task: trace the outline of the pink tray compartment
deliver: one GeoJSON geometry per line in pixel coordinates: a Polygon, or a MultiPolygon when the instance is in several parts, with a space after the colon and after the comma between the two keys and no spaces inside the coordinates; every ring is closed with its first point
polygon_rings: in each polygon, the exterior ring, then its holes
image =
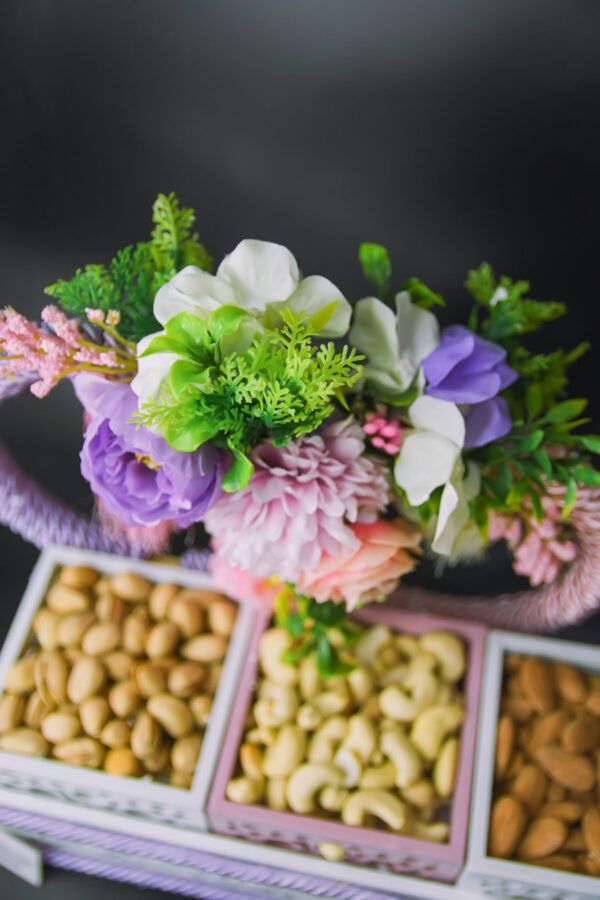
{"type": "Polygon", "coordinates": [[[466,716],[462,727],[460,757],[450,823],[449,843],[440,844],[373,829],[352,827],[325,819],[272,810],[263,806],[232,803],[225,798],[225,790],[235,768],[245,720],[255,686],[258,666],[257,648],[261,633],[269,626],[270,618],[265,613],[257,620],[250,639],[246,661],[240,675],[237,694],[231,713],[207,806],[210,827],[215,832],[260,843],[266,843],[305,853],[318,854],[318,845],[324,841],[332,841],[346,848],[346,861],[361,865],[384,866],[394,872],[450,883],[455,881],[465,861],[481,680],[487,628],[476,623],[404,611],[385,605],[373,604],[353,616],[365,626],[385,622],[392,630],[418,634],[434,629],[451,630],[465,639],[468,649],[468,664],[465,683],[466,716]]]}

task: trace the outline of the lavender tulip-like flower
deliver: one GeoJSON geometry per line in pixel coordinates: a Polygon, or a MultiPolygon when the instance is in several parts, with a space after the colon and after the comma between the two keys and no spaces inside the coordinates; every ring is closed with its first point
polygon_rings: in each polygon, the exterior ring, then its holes
{"type": "Polygon", "coordinates": [[[506,364],[506,349],[482,338],[463,326],[455,325],[443,330],[440,343],[425,359],[422,364],[427,380],[426,393],[435,398],[462,405],[467,404],[469,408],[465,416],[466,431],[464,444],[466,448],[483,446],[511,431],[512,421],[505,399],[497,395],[518,378],[518,373],[506,364]]]}
{"type": "Polygon", "coordinates": [[[200,520],[220,495],[220,483],[226,467],[226,454],[207,443],[193,453],[184,453],[172,449],[163,438],[143,426],[137,427],[131,422],[137,410],[137,398],[128,383],[111,381],[87,374],[78,376],[74,381],[75,390],[89,417],[83,447],[80,455],[82,473],[107,509],[128,526],[152,526],[167,520],[175,521],[180,527],[186,527],[200,520]]]}

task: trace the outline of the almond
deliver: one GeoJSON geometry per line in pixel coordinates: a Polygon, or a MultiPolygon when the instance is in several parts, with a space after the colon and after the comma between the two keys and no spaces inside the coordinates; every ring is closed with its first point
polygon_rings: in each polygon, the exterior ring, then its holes
{"type": "Polygon", "coordinates": [[[564,853],[559,854],[557,853],[531,860],[531,863],[535,865],[547,868],[553,868],[571,872],[576,872],[576,864],[574,858],[568,854],[564,853]]]}
{"type": "Polygon", "coordinates": [[[495,763],[495,773],[497,778],[502,778],[505,774],[509,764],[512,755],[515,739],[515,726],[513,720],[508,716],[502,716],[498,722],[496,740],[495,763]]]}
{"type": "Polygon", "coordinates": [[[588,811],[584,816],[582,822],[582,829],[584,841],[588,851],[596,863],[600,863],[600,809],[596,808],[588,811]]]}
{"type": "Polygon", "coordinates": [[[589,694],[585,702],[585,707],[586,711],[595,716],[600,716],[600,691],[595,691],[589,694]]]}
{"type": "Polygon", "coordinates": [[[149,580],[138,574],[131,572],[121,572],[114,575],[109,582],[109,586],[112,593],[124,600],[136,603],[144,602],[149,598],[153,585],[149,580]]]}
{"type": "Polygon", "coordinates": [[[549,816],[558,818],[570,824],[572,824],[580,820],[585,810],[583,805],[574,801],[563,801],[561,802],[550,802],[545,804],[540,811],[540,816],[549,816]]]}
{"type": "Polygon", "coordinates": [[[525,766],[517,777],[512,787],[512,794],[516,798],[523,804],[528,811],[530,815],[536,815],[544,799],[547,787],[547,779],[543,772],[535,765],[531,764],[525,766]]]}
{"type": "Polygon", "coordinates": [[[534,755],[542,768],[548,775],[564,787],[572,791],[579,792],[588,791],[595,785],[596,779],[593,765],[587,757],[573,754],[556,745],[538,747],[534,755]]]}
{"type": "Polygon", "coordinates": [[[554,680],[558,694],[566,701],[577,703],[582,703],[585,699],[587,692],[586,684],[584,675],[573,666],[564,662],[558,661],[553,663],[554,680]]]}
{"type": "Polygon", "coordinates": [[[91,567],[83,565],[74,565],[72,566],[65,566],[59,571],[58,581],[63,584],[73,587],[84,588],[89,588],[96,584],[101,574],[95,569],[91,567]]]}
{"type": "Polygon", "coordinates": [[[520,685],[524,694],[532,703],[535,709],[541,713],[549,712],[554,706],[554,688],[551,667],[544,661],[536,657],[528,657],[522,664],[519,674],[520,685]]]}
{"type": "Polygon", "coordinates": [[[589,751],[596,748],[600,743],[600,719],[594,717],[590,715],[580,715],[567,724],[562,734],[562,743],[565,749],[573,753],[581,753],[589,751]]]}
{"type": "Polygon", "coordinates": [[[527,814],[522,804],[513,797],[505,795],[498,798],[493,805],[490,823],[489,842],[489,852],[492,857],[511,858],[520,840],[527,823],[527,814]]]}
{"type": "Polygon", "coordinates": [[[529,753],[534,755],[535,750],[539,747],[548,744],[555,743],[560,736],[569,718],[568,714],[565,710],[559,709],[542,716],[534,722],[530,738],[527,743],[527,749],[529,753]]]}
{"type": "Polygon", "coordinates": [[[566,850],[576,852],[582,852],[586,850],[586,845],[581,828],[572,828],[570,831],[566,840],[563,845],[563,850],[566,850]]]}
{"type": "Polygon", "coordinates": [[[532,821],[528,827],[518,848],[518,856],[524,859],[533,859],[550,855],[562,847],[567,837],[567,827],[561,820],[553,817],[540,817],[532,821]]]}

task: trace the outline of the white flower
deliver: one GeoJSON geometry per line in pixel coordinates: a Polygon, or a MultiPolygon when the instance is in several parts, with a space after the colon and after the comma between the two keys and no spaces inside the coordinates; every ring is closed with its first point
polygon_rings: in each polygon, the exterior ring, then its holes
{"type": "MultiPolygon", "coordinates": [[[[258,323],[274,327],[281,323],[280,310],[287,309],[311,316],[333,303],[337,304],[329,319],[319,332],[322,337],[340,337],[348,331],[351,312],[351,306],[336,286],[326,278],[315,275],[302,279],[295,258],[287,248],[274,243],[256,240],[243,240],[220,264],[215,276],[194,266],[185,267],[157,292],[154,302],[154,316],[163,325],[180,312],[187,311],[203,319],[220,306],[230,304],[246,309],[256,322],[241,326],[247,345],[256,332],[258,323]]],[[[175,354],[161,353],[139,358],[156,334],[144,338],[138,345],[138,374],[132,382],[132,389],[143,401],[149,397],[157,399],[161,385],[176,358],[175,354]]]]}
{"type": "Polygon", "coordinates": [[[444,555],[450,555],[456,538],[469,519],[468,501],[479,492],[479,469],[471,465],[465,479],[461,452],[464,444],[465,430],[464,418],[455,404],[427,396],[422,396],[415,401],[407,411],[413,428],[404,439],[401,450],[394,467],[394,476],[397,483],[405,492],[410,506],[417,506],[427,501],[436,488],[443,487],[432,546],[433,550],[444,555]]]}
{"type": "Polygon", "coordinates": [[[363,370],[363,379],[377,397],[393,401],[410,387],[417,376],[417,385],[421,389],[425,380],[419,364],[439,345],[439,327],[437,319],[432,313],[413,304],[407,291],[396,294],[396,314],[383,302],[373,297],[364,298],[356,303],[350,340],[368,358],[363,370]]]}

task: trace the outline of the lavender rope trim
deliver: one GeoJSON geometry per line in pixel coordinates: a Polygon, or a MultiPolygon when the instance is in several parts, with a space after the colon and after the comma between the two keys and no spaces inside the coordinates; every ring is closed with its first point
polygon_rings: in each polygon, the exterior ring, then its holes
{"type": "Polygon", "coordinates": [[[184,866],[253,883],[266,884],[294,889],[339,900],[390,900],[389,895],[369,891],[331,880],[225,858],[183,847],[133,837],[115,832],[109,832],[6,807],[0,807],[0,822],[6,826],[25,831],[43,833],[58,839],[70,840],[119,852],[184,866]]]}

